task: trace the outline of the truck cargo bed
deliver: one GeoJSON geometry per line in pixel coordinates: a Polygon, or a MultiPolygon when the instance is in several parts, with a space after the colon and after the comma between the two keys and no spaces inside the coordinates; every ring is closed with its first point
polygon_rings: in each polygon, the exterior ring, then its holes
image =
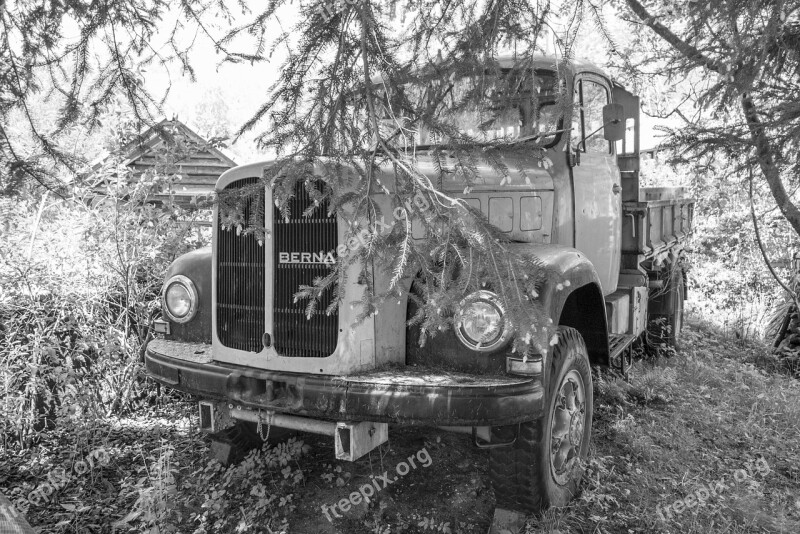
{"type": "Polygon", "coordinates": [[[690,232],[692,223],[694,200],[690,198],[683,187],[654,187],[652,188],[641,188],[638,193],[639,201],[623,201],[622,240],[622,256],[636,256],[636,263],[666,254],[674,246],[683,242],[690,232]]]}

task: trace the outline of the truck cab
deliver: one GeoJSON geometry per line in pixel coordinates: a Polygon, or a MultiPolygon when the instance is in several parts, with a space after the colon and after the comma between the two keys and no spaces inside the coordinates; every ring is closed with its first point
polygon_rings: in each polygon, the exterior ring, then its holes
{"type": "MultiPolygon", "coordinates": [[[[515,119],[497,126],[498,133],[537,138],[537,154],[516,150],[505,158],[511,175],[501,179],[490,168],[479,168],[479,178],[469,187],[447,175],[436,184],[444,192],[478,210],[508,239],[508,247],[536,258],[549,272],[536,298],[557,332],[542,353],[514,354],[502,325],[504,309],[490,289],[463,296],[453,327],[419,346],[417,330],[406,323],[415,310],[407,295],[414,280],[405,281],[406,294],[358,322],[359,309],[346,305],[306,318],[305,305],[292,299],[299,286],[328,273],[335,252],[359,246],[343,221],[321,209],[308,218],[300,216],[312,201],[302,186],[295,191],[288,220],[276,208],[270,187],[243,207],[245,218],[254,218],[266,229],[263,238],[227,227],[216,210],[212,246],[177,258],[165,276],[162,318],[155,323],[160,335],[146,347],[146,372],[159,382],[199,397],[201,428],[218,433],[236,422],[314,432],[332,437],[335,457],[353,462],[388,439],[389,424],[434,426],[471,435],[475,446],[490,449],[490,471],[497,499],[496,524],[511,512],[528,513],[568,502],[577,492],[589,446],[593,403],[590,365],[615,366],[623,372],[631,346],[645,336],[650,319],[666,325],[658,340],[676,343],[686,286],[681,268],[682,242],[691,227],[692,203],[680,190],[639,188],[639,100],[591,64],[538,56],[528,63],[537,93],[536,122],[515,119]],[[570,99],[571,115],[556,111],[548,95],[560,82],[570,99]],[[493,325],[498,334],[488,341],[480,337],[484,326],[493,325]]],[[[218,179],[218,193],[258,183],[270,161],[232,168],[218,179]]],[[[354,268],[344,292],[344,303],[358,301],[367,283],[386,288],[389,275],[374,266],[368,281],[354,268]]],[[[421,150],[414,163],[422,172],[436,177],[436,163],[421,150]]],[[[415,238],[424,238],[424,227],[410,220],[415,238]]],[[[419,145],[430,143],[420,131],[419,145]]],[[[516,58],[499,59],[512,67],[516,58]]]]}

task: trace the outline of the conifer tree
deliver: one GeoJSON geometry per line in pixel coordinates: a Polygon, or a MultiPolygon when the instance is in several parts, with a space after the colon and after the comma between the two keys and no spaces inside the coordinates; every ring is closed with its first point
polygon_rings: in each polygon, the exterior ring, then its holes
{"type": "Polygon", "coordinates": [[[800,3],[796,0],[721,0],[678,2],[670,0],[626,0],[612,2],[631,23],[634,38],[622,52],[625,59],[624,76],[645,91],[672,94],[674,105],[661,110],[661,115],[679,115],[685,124],[668,131],[667,144],[676,147],[686,162],[707,156],[723,155],[738,164],[740,178],[746,185],[750,170],[759,170],[778,208],[796,233],[800,234],[800,208],[789,192],[800,182],[800,107],[797,96],[800,92],[800,3]]]}

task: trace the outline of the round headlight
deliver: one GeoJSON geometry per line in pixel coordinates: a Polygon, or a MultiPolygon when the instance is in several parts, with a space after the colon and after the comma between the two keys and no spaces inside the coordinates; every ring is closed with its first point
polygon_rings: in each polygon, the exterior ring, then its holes
{"type": "Polygon", "coordinates": [[[192,281],[188,278],[180,274],[169,279],[165,285],[163,300],[164,304],[164,309],[169,319],[175,322],[182,323],[187,322],[193,318],[197,310],[198,298],[196,289],[192,281]]]}
{"type": "Polygon", "coordinates": [[[505,317],[505,312],[496,295],[488,291],[478,291],[464,299],[454,317],[456,334],[460,341],[469,349],[482,352],[488,352],[498,349],[510,339],[512,332],[505,317]]]}

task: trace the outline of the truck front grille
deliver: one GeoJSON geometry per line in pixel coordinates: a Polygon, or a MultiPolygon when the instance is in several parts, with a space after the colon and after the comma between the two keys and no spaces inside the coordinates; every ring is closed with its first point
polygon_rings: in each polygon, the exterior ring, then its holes
{"type": "MultiPolygon", "coordinates": [[[[265,319],[265,249],[255,235],[239,235],[236,228],[224,230],[218,219],[217,230],[216,321],[218,339],[226,347],[252,352],[259,352],[263,349],[262,336],[266,330],[265,319]]],[[[264,194],[248,198],[244,204],[244,220],[250,220],[251,215],[255,215],[255,225],[264,228],[264,194]]],[[[227,186],[224,190],[233,190],[259,182],[257,178],[247,178],[227,186]]]]}
{"type": "Polygon", "coordinates": [[[327,357],[336,349],[338,329],[338,311],[326,315],[325,311],[334,296],[331,289],[326,290],[314,316],[307,321],[305,311],[308,301],[294,302],[294,295],[301,285],[313,285],[314,278],[326,276],[330,271],[330,266],[319,259],[335,257],[338,237],[336,215],[328,216],[328,202],[321,203],[311,217],[303,217],[303,212],[313,203],[302,182],[297,184],[294,197],[290,201],[288,207],[290,219],[286,220],[277,208],[273,208],[274,238],[274,318],[273,329],[275,350],[284,357],[327,357]]]}

